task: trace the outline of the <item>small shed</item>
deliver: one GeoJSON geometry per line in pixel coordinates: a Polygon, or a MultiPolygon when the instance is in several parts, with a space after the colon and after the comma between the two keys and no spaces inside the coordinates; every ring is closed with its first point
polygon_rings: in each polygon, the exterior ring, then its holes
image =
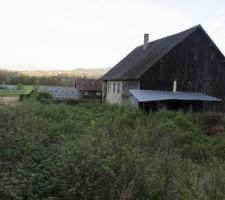
{"type": "Polygon", "coordinates": [[[18,89],[17,85],[0,85],[0,90],[18,90],[18,89]]]}
{"type": "Polygon", "coordinates": [[[101,96],[102,92],[102,81],[98,79],[88,79],[85,78],[81,79],[76,79],[75,82],[75,88],[80,91],[82,95],[87,96],[101,96]]]}
{"type": "Polygon", "coordinates": [[[79,91],[76,88],[72,87],[56,86],[41,86],[38,88],[38,92],[45,92],[51,94],[54,99],[59,100],[79,100],[81,96],[79,91]]]}

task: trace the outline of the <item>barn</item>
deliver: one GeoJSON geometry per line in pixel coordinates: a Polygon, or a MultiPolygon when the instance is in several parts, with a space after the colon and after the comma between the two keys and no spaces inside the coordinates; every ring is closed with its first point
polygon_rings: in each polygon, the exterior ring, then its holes
{"type": "Polygon", "coordinates": [[[109,103],[122,105],[131,104],[140,107],[145,110],[156,110],[160,108],[192,110],[202,110],[219,109],[223,108],[223,100],[225,100],[225,58],[223,54],[200,24],[189,29],[173,35],[149,42],[147,33],[144,37],[144,44],[137,47],[108,72],[102,77],[103,83],[102,89],[103,93],[103,101],[109,103]]]}

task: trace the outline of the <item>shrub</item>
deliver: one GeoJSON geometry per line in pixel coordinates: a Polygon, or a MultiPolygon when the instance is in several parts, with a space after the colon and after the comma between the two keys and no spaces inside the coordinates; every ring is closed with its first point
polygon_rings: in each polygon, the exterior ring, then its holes
{"type": "Polygon", "coordinates": [[[46,92],[38,92],[36,95],[36,99],[41,102],[45,102],[53,99],[52,95],[46,92]]]}
{"type": "Polygon", "coordinates": [[[219,113],[212,112],[208,112],[203,115],[202,122],[203,132],[208,135],[217,135],[222,133],[223,131],[224,133],[225,120],[223,115],[219,113]]]}

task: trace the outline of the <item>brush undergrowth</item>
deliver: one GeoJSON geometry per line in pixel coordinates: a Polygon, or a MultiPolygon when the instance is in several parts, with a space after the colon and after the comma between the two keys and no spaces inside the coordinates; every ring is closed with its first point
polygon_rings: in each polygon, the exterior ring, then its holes
{"type": "Polygon", "coordinates": [[[223,133],[216,136],[209,136],[204,134],[203,118],[201,114],[193,114],[189,115],[181,112],[161,112],[145,114],[133,107],[121,107],[96,103],[83,103],[74,105],[62,104],[42,104],[34,100],[19,102],[17,106],[0,110],[0,199],[9,200],[14,199],[18,200],[27,199],[65,200],[82,199],[113,199],[128,200],[137,199],[166,200],[210,199],[214,200],[225,199],[225,149],[225,137],[223,133]]]}

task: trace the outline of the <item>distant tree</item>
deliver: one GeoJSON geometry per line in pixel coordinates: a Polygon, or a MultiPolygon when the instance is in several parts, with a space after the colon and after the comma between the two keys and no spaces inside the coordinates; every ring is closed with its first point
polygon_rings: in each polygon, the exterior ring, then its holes
{"type": "Polygon", "coordinates": [[[22,90],[24,86],[23,85],[22,83],[18,83],[17,85],[17,89],[20,90],[22,90]]]}

